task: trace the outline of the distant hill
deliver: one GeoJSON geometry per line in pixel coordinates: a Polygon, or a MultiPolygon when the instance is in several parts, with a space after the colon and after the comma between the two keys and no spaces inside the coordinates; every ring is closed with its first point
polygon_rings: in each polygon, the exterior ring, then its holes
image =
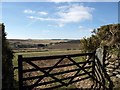
{"type": "Polygon", "coordinates": [[[33,39],[8,39],[8,40],[10,44],[12,49],[15,50],[21,50],[30,49],[28,50],[32,49],[33,50],[34,49],[35,51],[35,49],[40,51],[47,50],[78,50],[79,48],[80,40],[76,40],[66,39],[47,39],[43,40],[33,39]]]}
{"type": "Polygon", "coordinates": [[[24,44],[46,44],[53,43],[62,42],[66,42],[70,40],[58,39],[45,39],[43,40],[39,39],[41,40],[37,39],[9,39],[7,40],[11,43],[17,43],[15,42],[19,43],[17,42],[24,44]]]}

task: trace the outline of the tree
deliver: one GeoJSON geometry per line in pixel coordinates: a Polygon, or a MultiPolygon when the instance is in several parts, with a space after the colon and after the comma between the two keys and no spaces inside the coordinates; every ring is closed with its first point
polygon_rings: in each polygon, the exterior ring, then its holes
{"type": "Polygon", "coordinates": [[[112,52],[114,51],[118,53],[119,55],[117,56],[120,56],[120,24],[109,24],[111,25],[106,25],[99,27],[101,28],[94,29],[92,33],[93,33],[95,34],[90,37],[86,39],[85,38],[79,41],[81,41],[81,48],[85,51],[90,52],[96,49],[101,46],[107,46],[110,48],[108,49],[112,51],[112,52]]]}
{"type": "Polygon", "coordinates": [[[96,50],[99,46],[100,45],[100,41],[98,37],[94,35],[93,35],[89,38],[84,38],[80,40],[81,48],[83,52],[92,52],[96,50]]]}
{"type": "Polygon", "coordinates": [[[13,53],[10,48],[9,46],[9,42],[8,44],[6,37],[5,28],[4,24],[0,24],[0,26],[2,29],[1,28],[2,32],[2,89],[5,90],[13,90],[13,79],[14,81],[13,76],[14,78],[13,71],[13,67],[12,63],[13,53]]]}

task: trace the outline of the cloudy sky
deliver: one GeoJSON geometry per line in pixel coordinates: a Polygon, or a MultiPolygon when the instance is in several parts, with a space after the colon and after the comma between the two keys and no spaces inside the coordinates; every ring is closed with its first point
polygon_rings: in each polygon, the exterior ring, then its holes
{"type": "Polygon", "coordinates": [[[11,2],[3,2],[1,7],[0,8],[2,8],[2,18],[0,18],[0,22],[3,22],[5,25],[6,26],[7,38],[28,39],[79,39],[84,37],[88,37],[92,34],[91,31],[96,28],[100,27],[100,26],[109,24],[118,23],[118,3],[116,2],[70,2],[64,2],[60,3],[60,0],[56,0],[57,2],[11,2]]]}

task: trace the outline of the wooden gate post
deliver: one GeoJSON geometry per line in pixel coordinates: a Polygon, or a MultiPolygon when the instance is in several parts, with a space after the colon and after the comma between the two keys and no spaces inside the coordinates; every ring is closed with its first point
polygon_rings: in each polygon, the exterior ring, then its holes
{"type": "Polygon", "coordinates": [[[18,58],[18,69],[19,81],[19,90],[23,90],[22,86],[23,88],[23,79],[22,81],[23,76],[23,72],[22,69],[23,71],[22,60],[22,55],[19,55],[18,58]]]}

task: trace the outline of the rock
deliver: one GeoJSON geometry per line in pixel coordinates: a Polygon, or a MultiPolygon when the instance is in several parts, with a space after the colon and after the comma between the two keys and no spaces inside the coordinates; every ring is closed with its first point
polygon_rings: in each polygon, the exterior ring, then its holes
{"type": "Polygon", "coordinates": [[[119,64],[120,63],[115,63],[115,66],[118,66],[119,64]]]}
{"type": "Polygon", "coordinates": [[[106,68],[115,68],[115,66],[113,65],[110,65],[106,66],[106,68]]]}
{"type": "Polygon", "coordinates": [[[120,72],[120,69],[115,70],[119,72],[120,72]]]}
{"type": "Polygon", "coordinates": [[[115,75],[119,78],[120,78],[120,74],[115,75]]]}
{"type": "Polygon", "coordinates": [[[117,75],[119,73],[115,71],[112,73],[117,75]]]}

